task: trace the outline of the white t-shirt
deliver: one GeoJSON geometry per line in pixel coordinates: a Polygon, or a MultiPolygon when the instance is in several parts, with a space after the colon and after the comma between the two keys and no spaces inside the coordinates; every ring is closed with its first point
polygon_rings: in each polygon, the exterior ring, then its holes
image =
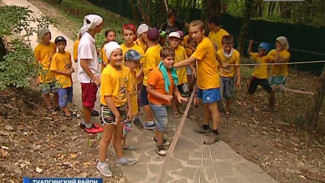
{"type": "Polygon", "coordinates": [[[82,59],[86,59],[90,60],[89,63],[89,67],[91,71],[95,76],[99,76],[100,74],[100,66],[98,60],[94,37],[92,37],[87,31],[81,38],[78,47],[78,79],[80,83],[91,83],[91,79],[83,69],[80,64],[80,60],[82,59]]]}

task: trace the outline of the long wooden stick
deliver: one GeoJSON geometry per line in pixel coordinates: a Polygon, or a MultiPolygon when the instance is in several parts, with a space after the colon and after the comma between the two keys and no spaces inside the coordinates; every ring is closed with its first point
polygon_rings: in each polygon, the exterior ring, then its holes
{"type": "Polygon", "coordinates": [[[174,150],[177,143],[179,137],[184,124],[188,113],[192,103],[193,99],[195,95],[195,89],[193,89],[192,93],[186,107],[176,131],[173,139],[169,149],[163,163],[159,174],[156,180],[156,183],[161,183],[163,177],[166,170],[166,166],[168,161],[174,150]]]}

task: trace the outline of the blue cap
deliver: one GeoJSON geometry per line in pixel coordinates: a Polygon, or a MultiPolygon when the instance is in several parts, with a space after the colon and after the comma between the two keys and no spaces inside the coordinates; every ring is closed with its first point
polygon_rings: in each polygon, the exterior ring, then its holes
{"type": "Polygon", "coordinates": [[[271,50],[272,46],[271,44],[264,42],[263,42],[259,44],[258,47],[266,51],[267,52],[269,52],[271,50]]]}
{"type": "Polygon", "coordinates": [[[143,56],[139,54],[139,52],[133,49],[128,50],[125,54],[125,60],[128,61],[128,60],[139,61],[142,57],[143,56]]]}

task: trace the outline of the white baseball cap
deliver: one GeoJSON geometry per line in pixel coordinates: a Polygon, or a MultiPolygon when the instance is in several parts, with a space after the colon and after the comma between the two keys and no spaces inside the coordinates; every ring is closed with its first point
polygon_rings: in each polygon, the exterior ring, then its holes
{"type": "Polygon", "coordinates": [[[149,30],[149,26],[145,24],[141,24],[141,26],[140,24],[137,30],[137,34],[140,35],[145,32],[149,30]]]}
{"type": "Polygon", "coordinates": [[[172,32],[168,35],[169,39],[171,37],[175,37],[179,39],[181,38],[180,34],[177,32],[172,32]]]}

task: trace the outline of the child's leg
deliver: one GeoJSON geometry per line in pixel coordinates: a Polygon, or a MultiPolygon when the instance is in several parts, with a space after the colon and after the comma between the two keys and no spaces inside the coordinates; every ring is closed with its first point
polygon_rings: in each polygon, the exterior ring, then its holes
{"type": "Polygon", "coordinates": [[[83,106],[83,116],[85,124],[88,125],[88,124],[91,125],[91,109],[89,107],[83,106]]]}
{"type": "Polygon", "coordinates": [[[219,125],[221,120],[220,115],[218,108],[218,106],[216,102],[212,102],[214,103],[209,103],[208,105],[208,109],[211,115],[212,123],[212,131],[214,130],[218,130],[219,125]]]}
{"type": "Polygon", "coordinates": [[[247,94],[248,93],[250,104],[251,107],[254,108],[254,94],[257,88],[257,87],[260,83],[258,79],[254,77],[252,77],[249,84],[248,90],[247,94]]]}
{"type": "Polygon", "coordinates": [[[156,136],[157,144],[159,145],[163,145],[163,136],[164,136],[163,132],[160,131],[156,129],[156,136]]]}
{"type": "Polygon", "coordinates": [[[226,99],[226,113],[228,113],[229,115],[230,111],[230,107],[233,102],[234,101],[230,98],[228,99],[226,99]]]}
{"type": "Polygon", "coordinates": [[[123,156],[122,147],[122,143],[123,127],[124,126],[123,122],[118,122],[116,126],[115,124],[115,130],[113,142],[113,146],[115,151],[115,153],[118,159],[122,158],[123,156]]]}
{"type": "Polygon", "coordinates": [[[54,98],[54,106],[57,107],[59,106],[59,97],[57,92],[55,92],[54,94],[53,92],[54,98]]]}
{"type": "Polygon", "coordinates": [[[59,108],[60,106],[63,111],[64,111],[65,115],[70,117],[71,115],[71,114],[67,106],[68,100],[68,89],[66,88],[60,88],[57,93],[59,97],[59,108]]]}
{"type": "Polygon", "coordinates": [[[100,141],[99,148],[99,161],[102,163],[104,163],[106,159],[107,149],[110,143],[112,136],[112,135],[114,132],[115,125],[107,124],[106,124],[103,126],[104,130],[103,135],[100,141]]]}
{"type": "Polygon", "coordinates": [[[275,92],[273,91],[270,92],[269,101],[269,107],[272,109],[274,109],[275,105],[275,92]]]}
{"type": "Polygon", "coordinates": [[[46,105],[46,106],[47,109],[51,109],[52,107],[51,101],[50,98],[50,94],[43,94],[43,98],[46,105]]]}

